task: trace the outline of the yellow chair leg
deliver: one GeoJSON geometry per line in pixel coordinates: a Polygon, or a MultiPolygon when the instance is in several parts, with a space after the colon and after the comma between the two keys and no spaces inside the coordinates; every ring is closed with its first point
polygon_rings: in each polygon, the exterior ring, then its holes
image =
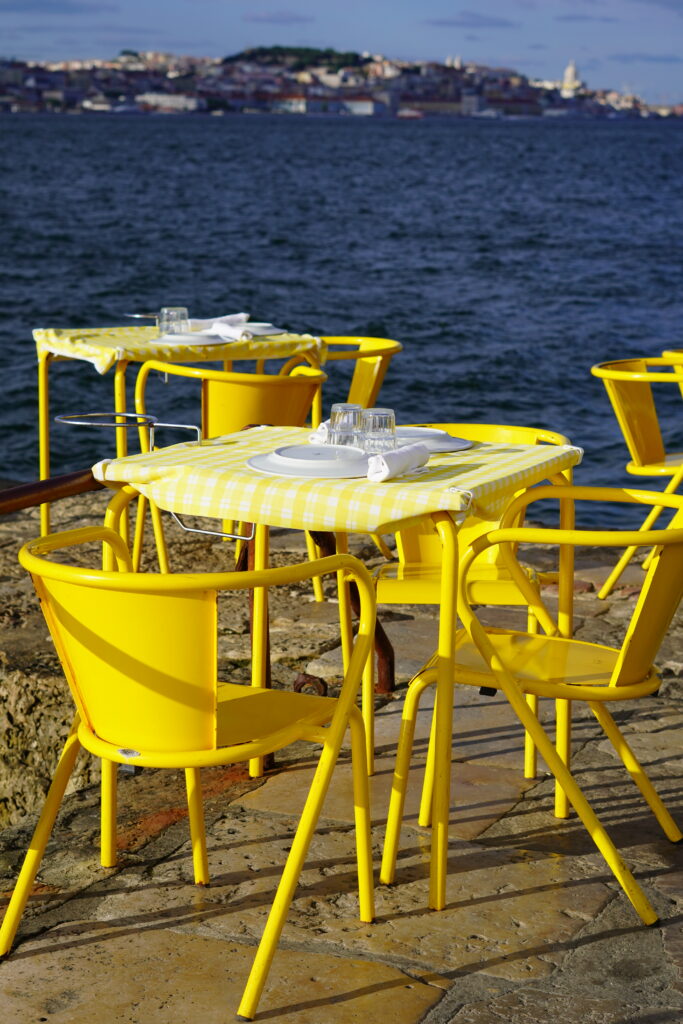
{"type": "Polygon", "coordinates": [[[150,502],[150,510],[160,572],[165,573],[170,572],[168,550],[164,533],[162,517],[159,508],[154,502],[150,502]]]}
{"type": "MultiPolygon", "coordinates": [[[[527,779],[534,779],[537,775],[537,753],[535,745],[529,733],[525,731],[524,758],[524,777],[527,779]]],[[[538,697],[533,694],[526,694],[527,703],[534,716],[538,718],[538,697]]]]}
{"type": "Polygon", "coordinates": [[[375,916],[371,832],[371,818],[368,770],[365,755],[365,743],[366,733],[362,717],[357,708],[352,708],[350,718],[354,799],[354,812],[356,836],[360,921],[367,923],[373,922],[375,916]]]}
{"type": "MultiPolygon", "coordinates": [[[[222,524],[222,529],[224,533],[234,533],[243,534],[243,526],[241,522],[235,523],[234,521],[224,520],[222,524]]],[[[246,541],[240,539],[235,542],[234,559],[236,565],[238,564],[247,545],[246,541]]]]}
{"type": "Polygon", "coordinates": [[[10,949],[36,877],[70,777],[80,748],[77,732],[79,720],[76,716],[58,763],[38,822],[20,872],[0,929],[0,957],[6,955],[10,949]]]}
{"type": "MultiPolygon", "coordinates": [[[[569,768],[571,760],[571,702],[566,700],[556,700],[556,750],[564,765],[569,768]]],[[[555,793],[555,802],[554,813],[556,817],[564,819],[569,817],[569,801],[560,784],[556,780],[555,793]]]]}
{"type": "MultiPolygon", "coordinates": [[[[307,553],[309,560],[313,561],[321,557],[318,548],[310,534],[307,531],[305,535],[306,541],[307,553]]],[[[324,600],[324,595],[321,577],[314,577],[312,581],[313,590],[315,601],[321,604],[324,600]]]]}
{"type": "MultiPolygon", "coordinates": [[[[419,700],[426,686],[433,683],[435,679],[427,677],[411,682],[405,699],[403,711],[388,813],[380,874],[380,881],[384,884],[392,884],[394,880],[400,832],[403,817],[419,700]]],[[[432,770],[432,783],[430,787],[430,806],[433,789],[433,768],[432,770]]],[[[427,785],[426,778],[423,794],[427,785]]],[[[430,739],[430,749],[433,749],[430,739]]]]}
{"type": "MultiPolygon", "coordinates": [[[[266,980],[319,816],[338,754],[341,737],[337,735],[334,744],[331,739],[325,743],[283,871],[266,923],[238,1010],[238,1019],[248,1021],[253,1020],[266,980]]],[[[365,774],[368,770],[364,764],[361,768],[365,774]]]]}
{"type": "MultiPolygon", "coordinates": [[[[347,672],[353,644],[353,632],[352,611],[349,585],[343,572],[339,571],[337,575],[337,589],[339,605],[339,613],[343,668],[345,673],[347,672]]],[[[340,533],[335,535],[337,553],[348,553],[348,538],[346,534],[340,533]]],[[[321,582],[320,576],[313,579],[321,582]]],[[[317,547],[313,548],[318,551],[317,547]]]]}
{"type": "Polygon", "coordinates": [[[653,786],[642,766],[629,746],[610,713],[603,705],[596,702],[589,702],[590,707],[631,777],[648,804],[668,839],[675,843],[683,840],[683,834],[679,828],[653,786]]]}
{"type": "MultiPolygon", "coordinates": [[[[609,595],[619,578],[637,550],[636,546],[627,547],[598,593],[599,598],[604,599],[609,595]]],[[[661,513],[663,506],[654,506],[648,514],[639,529],[645,531],[651,529],[661,513]]],[[[681,474],[677,473],[670,481],[664,490],[664,494],[674,493],[681,484],[681,474]]]]}
{"type": "Polygon", "coordinates": [[[105,868],[115,867],[117,863],[116,836],[117,801],[117,763],[103,758],[101,762],[101,827],[100,858],[101,866],[105,868]]]}
{"type": "Polygon", "coordinates": [[[210,880],[206,844],[204,813],[201,788],[200,769],[196,768],[185,768],[185,774],[193,864],[195,885],[208,885],[210,880]]]}
{"type": "Polygon", "coordinates": [[[618,561],[605,582],[598,592],[598,598],[604,599],[609,595],[628,564],[637,550],[638,549],[633,546],[626,549],[618,561]]]}
{"type": "Polygon", "coordinates": [[[541,755],[568,797],[584,826],[643,922],[648,925],[656,923],[658,916],[623,860],[600,821],[537,719],[531,713],[522,694],[512,684],[502,687],[515,712],[524,726],[531,735],[541,755]]]}
{"type": "Polygon", "coordinates": [[[377,534],[371,534],[371,538],[380,552],[388,561],[392,561],[395,557],[394,554],[388,546],[381,535],[377,534]]]}
{"type": "Polygon", "coordinates": [[[418,814],[418,824],[422,827],[430,827],[432,823],[432,814],[435,772],[435,746],[434,729],[432,724],[428,746],[428,749],[418,814]]]}
{"type": "Polygon", "coordinates": [[[133,541],[132,556],[133,571],[139,572],[141,563],[144,538],[145,522],[148,500],[142,495],[138,499],[133,541]]]}
{"type": "MultiPolygon", "coordinates": [[[[527,779],[536,779],[538,767],[537,762],[537,752],[529,734],[525,731],[524,750],[524,777],[527,779]]],[[[527,632],[533,635],[537,635],[539,630],[539,625],[537,617],[530,607],[527,614],[527,632]]],[[[532,694],[527,694],[526,698],[529,706],[536,717],[538,717],[538,699],[536,695],[532,694]]]]}
{"type": "MultiPolygon", "coordinates": [[[[433,716],[431,725],[422,791],[418,815],[418,824],[422,827],[430,827],[432,822],[432,812],[435,772],[435,722],[433,716]]],[[[436,676],[428,678],[427,682],[436,683],[436,676]]]]}
{"type": "Polygon", "coordinates": [[[363,670],[361,685],[361,691],[362,715],[364,724],[366,748],[366,754],[365,761],[369,775],[374,774],[374,730],[375,713],[374,700],[375,696],[374,675],[374,652],[371,650],[363,670]]]}

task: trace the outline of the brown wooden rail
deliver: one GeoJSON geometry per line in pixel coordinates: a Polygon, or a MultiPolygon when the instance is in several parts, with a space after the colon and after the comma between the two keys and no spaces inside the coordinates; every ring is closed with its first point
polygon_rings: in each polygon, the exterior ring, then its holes
{"type": "Polygon", "coordinates": [[[29,482],[0,490],[0,515],[7,514],[85,492],[102,489],[104,485],[95,479],[91,470],[87,469],[53,477],[45,480],[29,482]]]}

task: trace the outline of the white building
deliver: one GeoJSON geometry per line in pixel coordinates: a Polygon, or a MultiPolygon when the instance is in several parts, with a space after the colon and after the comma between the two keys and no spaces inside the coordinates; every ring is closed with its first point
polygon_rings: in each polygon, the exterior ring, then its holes
{"type": "Polygon", "coordinates": [[[140,107],[153,109],[163,112],[185,113],[205,109],[207,103],[201,98],[182,94],[148,92],[136,95],[135,100],[140,107]]]}
{"type": "Polygon", "coordinates": [[[570,99],[574,97],[578,91],[582,88],[584,83],[580,80],[575,62],[574,60],[570,60],[564,72],[560,91],[563,98],[570,99]]]}

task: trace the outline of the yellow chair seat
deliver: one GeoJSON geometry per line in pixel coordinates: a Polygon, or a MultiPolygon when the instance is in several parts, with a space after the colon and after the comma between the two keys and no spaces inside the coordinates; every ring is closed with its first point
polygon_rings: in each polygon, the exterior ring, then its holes
{"type": "Polygon", "coordinates": [[[250,686],[230,683],[219,683],[217,689],[217,709],[216,738],[218,747],[237,745],[241,743],[257,742],[282,730],[289,729],[295,724],[302,726],[324,726],[331,720],[337,703],[336,699],[285,691],[255,688],[250,686]]]}
{"type": "Polygon", "coordinates": [[[644,463],[633,461],[629,461],[626,466],[627,472],[636,475],[655,476],[660,475],[667,476],[671,476],[674,471],[683,465],[683,452],[669,452],[661,460],[656,462],[644,463]]]}
{"type": "MultiPolygon", "coordinates": [[[[442,573],[440,565],[424,565],[420,563],[404,563],[396,562],[380,566],[375,572],[381,603],[392,604],[396,603],[439,604],[442,573]],[[406,589],[411,587],[409,597],[406,589]]],[[[482,563],[477,568],[477,578],[468,581],[468,595],[472,603],[480,605],[510,603],[519,603],[519,592],[509,575],[497,563],[482,563]]],[[[538,583],[537,574],[533,569],[524,567],[530,579],[538,583]]],[[[551,574],[544,574],[545,581],[551,574]]],[[[554,583],[556,574],[552,574],[554,583]]]]}
{"type": "MultiPolygon", "coordinates": [[[[602,645],[557,637],[504,631],[488,627],[487,635],[496,654],[524,692],[544,696],[580,699],[622,700],[627,698],[626,685],[609,687],[621,650],[602,645]]],[[[464,631],[459,631],[456,641],[456,683],[491,687],[491,673],[481,653],[464,631]]],[[[634,688],[634,695],[643,695],[643,689],[656,689],[660,683],[655,671],[634,688]]]]}

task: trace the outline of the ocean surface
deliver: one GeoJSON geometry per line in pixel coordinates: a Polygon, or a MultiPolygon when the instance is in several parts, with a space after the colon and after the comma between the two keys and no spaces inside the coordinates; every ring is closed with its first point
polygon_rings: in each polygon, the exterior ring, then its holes
{"type": "MultiPolygon", "coordinates": [[[[23,481],[37,478],[37,398],[33,328],[125,324],[124,313],[182,304],[196,317],[246,310],[256,319],[315,334],[362,334],[400,339],[405,349],[391,365],[381,396],[403,422],[464,420],[539,425],[563,432],[586,451],[578,482],[622,484],[627,453],[601,382],[589,375],[592,363],[683,346],[683,121],[581,122],[424,120],[411,122],[283,116],[173,117],[19,115],[0,117],[0,424],[3,439],[0,477],[23,481]]],[[[101,377],[86,363],[59,363],[52,368],[52,413],[110,410],[113,376],[101,377]]],[[[112,438],[101,431],[53,427],[53,473],[84,467],[110,452],[112,438]]],[[[662,398],[667,441],[683,449],[683,403],[672,387],[662,398]]],[[[164,409],[152,409],[166,419],[197,420],[186,391],[169,388],[164,409]]],[[[343,398],[346,379],[336,363],[326,400],[343,398]]]]}

